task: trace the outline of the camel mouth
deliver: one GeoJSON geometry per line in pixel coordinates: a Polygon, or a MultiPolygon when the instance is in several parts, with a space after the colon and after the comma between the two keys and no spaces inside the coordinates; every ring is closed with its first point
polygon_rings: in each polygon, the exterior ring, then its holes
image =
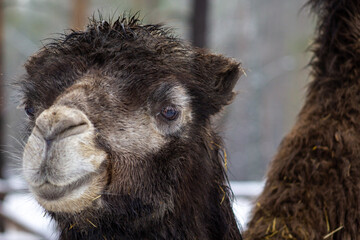
{"type": "Polygon", "coordinates": [[[92,179],[94,174],[90,173],[83,176],[76,180],[71,183],[64,186],[58,186],[53,184],[49,182],[48,181],[41,185],[37,187],[33,187],[31,188],[32,190],[36,195],[44,200],[49,201],[55,201],[67,196],[69,194],[73,192],[90,183],[92,179]]]}

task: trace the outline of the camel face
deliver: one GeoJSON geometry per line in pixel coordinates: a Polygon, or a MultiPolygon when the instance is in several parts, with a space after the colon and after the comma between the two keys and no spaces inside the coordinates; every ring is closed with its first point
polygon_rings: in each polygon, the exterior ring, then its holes
{"type": "Polygon", "coordinates": [[[212,128],[211,118],[229,104],[235,95],[233,89],[242,72],[240,65],[237,61],[192,46],[175,37],[161,25],[142,25],[135,17],[119,19],[112,23],[93,20],[85,31],[73,31],[50,43],[30,58],[25,65],[26,73],[19,83],[26,112],[29,117],[29,137],[23,153],[23,172],[33,195],[58,224],[63,239],[194,239],[241,239],[231,207],[224,164],[220,154],[222,141],[212,128]]]}
{"type": "Polygon", "coordinates": [[[79,79],[56,98],[52,105],[41,111],[35,119],[33,128],[24,150],[23,159],[23,168],[25,178],[29,184],[31,191],[42,206],[47,210],[53,212],[78,212],[88,207],[99,207],[102,203],[100,198],[109,180],[109,176],[116,174],[123,184],[118,186],[126,194],[130,185],[142,187],[140,179],[146,170],[142,170],[149,155],[153,155],[171,141],[187,137],[186,125],[191,121],[190,99],[185,90],[179,83],[162,81],[154,82],[154,86],[149,86],[149,90],[141,93],[135,104],[128,95],[128,87],[123,86],[121,80],[107,77],[95,76],[89,74],[79,79]],[[116,152],[116,161],[121,164],[115,173],[108,172],[109,161],[115,161],[111,156],[111,152],[116,152]],[[139,179],[134,182],[135,172],[139,173],[139,179]],[[111,150],[105,148],[104,145],[111,146],[111,150]]]}

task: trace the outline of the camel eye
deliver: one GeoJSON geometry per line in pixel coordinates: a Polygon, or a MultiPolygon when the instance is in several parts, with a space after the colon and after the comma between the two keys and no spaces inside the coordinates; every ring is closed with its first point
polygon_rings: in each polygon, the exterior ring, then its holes
{"type": "Polygon", "coordinates": [[[163,108],[160,113],[161,113],[162,116],[166,119],[170,121],[176,120],[177,119],[179,115],[179,111],[177,110],[173,107],[168,106],[168,107],[163,108]]]}
{"type": "Polygon", "coordinates": [[[30,117],[34,117],[35,113],[35,108],[31,106],[26,106],[25,109],[26,114],[30,117]]]}

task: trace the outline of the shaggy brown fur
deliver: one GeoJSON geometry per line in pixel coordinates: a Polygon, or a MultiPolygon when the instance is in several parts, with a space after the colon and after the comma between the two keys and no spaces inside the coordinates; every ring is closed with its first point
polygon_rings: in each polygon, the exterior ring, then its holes
{"type": "Polygon", "coordinates": [[[313,12],[318,13],[318,25],[317,36],[313,47],[314,57],[311,62],[313,80],[309,86],[305,104],[293,129],[283,140],[268,172],[266,185],[254,208],[252,218],[245,234],[245,239],[332,239],[353,240],[360,239],[360,97],[360,2],[356,0],[310,0],[308,4],[312,7],[313,12]]]}
{"type": "MultiPolygon", "coordinates": [[[[105,21],[92,21],[86,31],[74,31],[46,46],[26,63],[27,74],[20,83],[24,98],[25,109],[30,117],[29,127],[32,132],[30,142],[42,141],[46,147],[45,158],[41,168],[31,165],[37,153],[33,145],[25,150],[32,153],[25,164],[25,174],[37,198],[57,223],[61,234],[59,239],[242,239],[231,206],[231,196],[221,155],[222,140],[211,128],[211,118],[233,99],[234,94],[232,90],[241,73],[240,65],[236,61],[195,48],[172,36],[170,31],[158,25],[141,25],[135,17],[120,19],[111,24],[105,21]],[[73,132],[64,136],[60,134],[84,127],[88,122],[69,127],[59,133],[62,138],[46,138],[51,133],[44,133],[48,119],[62,114],[60,108],[83,117],[95,128],[94,141],[97,146],[82,146],[105,152],[107,156],[98,169],[84,180],[78,181],[68,189],[49,182],[50,176],[54,183],[64,178],[49,166],[56,165],[64,172],[72,170],[72,166],[61,166],[62,159],[52,159],[48,152],[57,144],[66,146],[65,137],[77,143],[73,132]],[[94,183],[102,190],[95,195],[92,205],[78,211],[54,204],[79,185],[94,178],[99,180],[94,183]],[[164,107],[178,108],[179,120],[169,120],[160,115],[164,107]],[[45,186],[40,195],[36,194],[39,187],[35,184],[42,181],[45,186]],[[133,126],[136,121],[143,121],[143,125],[133,126]],[[187,104],[181,108],[175,103],[183,104],[187,104]]],[[[61,155],[62,148],[53,154],[61,155]]],[[[39,149],[44,150],[39,142],[39,149]]]]}

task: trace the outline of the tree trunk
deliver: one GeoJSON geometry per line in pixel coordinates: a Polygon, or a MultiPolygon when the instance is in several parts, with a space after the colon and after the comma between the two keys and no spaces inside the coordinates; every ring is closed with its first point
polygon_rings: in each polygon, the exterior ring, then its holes
{"type": "MultiPolygon", "coordinates": [[[[3,173],[5,162],[4,145],[4,136],[5,116],[4,111],[5,99],[3,87],[4,87],[4,64],[3,58],[4,54],[3,50],[4,30],[4,25],[3,27],[4,21],[4,0],[0,0],[0,179],[4,178],[3,177],[3,173]]],[[[4,221],[3,217],[0,217],[0,231],[3,232],[4,230],[4,221]]],[[[5,196],[5,194],[0,194],[0,201],[2,202],[5,196]]]]}
{"type": "Polygon", "coordinates": [[[87,12],[89,5],[89,0],[73,0],[73,4],[72,21],[71,25],[73,30],[80,30],[84,29],[85,26],[86,28],[87,18],[88,20],[87,12]]]}
{"type": "Polygon", "coordinates": [[[194,45],[200,47],[205,47],[207,44],[206,38],[207,36],[207,20],[208,4],[208,0],[193,0],[193,4],[192,27],[192,32],[191,37],[194,45]]]}

